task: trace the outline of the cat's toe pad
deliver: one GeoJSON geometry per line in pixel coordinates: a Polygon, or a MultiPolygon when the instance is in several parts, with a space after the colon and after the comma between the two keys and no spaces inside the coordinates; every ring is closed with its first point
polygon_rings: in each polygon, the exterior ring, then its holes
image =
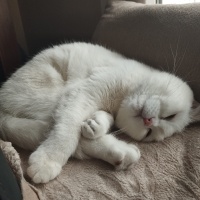
{"type": "Polygon", "coordinates": [[[44,154],[45,155],[38,155],[37,152],[35,152],[30,156],[29,161],[29,165],[30,165],[27,170],[27,173],[34,183],[46,183],[55,178],[60,172],[62,168],[60,164],[47,158],[48,157],[44,154]]]}
{"type": "Polygon", "coordinates": [[[102,126],[94,120],[93,119],[90,119],[86,120],[86,121],[82,123],[81,129],[82,135],[86,138],[90,139],[94,139],[99,137],[103,135],[101,134],[104,134],[104,131],[102,126]]]}
{"type": "Polygon", "coordinates": [[[127,146],[122,148],[121,151],[121,159],[116,160],[114,161],[114,165],[117,171],[118,170],[124,170],[128,169],[131,165],[137,162],[140,158],[140,152],[138,148],[134,145],[130,144],[126,144],[127,146]]]}

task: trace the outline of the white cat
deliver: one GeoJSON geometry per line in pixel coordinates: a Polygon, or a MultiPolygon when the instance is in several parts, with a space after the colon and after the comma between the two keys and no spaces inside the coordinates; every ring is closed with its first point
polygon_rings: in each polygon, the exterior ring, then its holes
{"type": "Polygon", "coordinates": [[[45,183],[54,178],[60,173],[62,167],[72,155],[81,158],[94,157],[105,160],[120,169],[125,169],[140,159],[140,152],[136,146],[119,140],[111,134],[107,134],[114,122],[121,129],[136,140],[155,141],[160,141],[176,132],[180,132],[193,120],[199,115],[199,108],[192,110],[193,93],[187,84],[175,76],[168,73],[156,70],[134,60],[128,59],[118,54],[97,45],[82,43],[74,43],[57,46],[43,51],[14,73],[8,81],[0,88],[0,133],[2,138],[26,149],[34,150],[29,159],[28,174],[35,183],[45,183]]]}

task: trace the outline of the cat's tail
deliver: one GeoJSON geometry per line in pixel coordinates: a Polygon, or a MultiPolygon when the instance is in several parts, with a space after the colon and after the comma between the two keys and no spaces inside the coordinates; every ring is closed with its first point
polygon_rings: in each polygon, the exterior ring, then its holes
{"type": "Polygon", "coordinates": [[[34,150],[45,138],[48,132],[49,128],[49,124],[46,122],[39,120],[30,119],[24,118],[20,118],[12,116],[1,111],[0,112],[0,138],[1,138],[6,141],[9,141],[16,145],[25,149],[32,150],[34,150]]]}

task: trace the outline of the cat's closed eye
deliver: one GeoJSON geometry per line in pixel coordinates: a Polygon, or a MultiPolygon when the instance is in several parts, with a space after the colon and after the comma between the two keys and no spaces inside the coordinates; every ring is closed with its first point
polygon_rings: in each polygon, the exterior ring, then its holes
{"type": "Polygon", "coordinates": [[[174,118],[176,115],[177,114],[173,114],[166,117],[161,118],[165,120],[170,120],[174,118]]]}

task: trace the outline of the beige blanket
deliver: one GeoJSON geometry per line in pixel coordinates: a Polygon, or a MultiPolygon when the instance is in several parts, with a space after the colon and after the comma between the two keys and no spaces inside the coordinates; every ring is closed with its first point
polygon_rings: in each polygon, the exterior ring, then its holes
{"type": "MultiPolygon", "coordinates": [[[[26,175],[27,161],[29,153],[20,149],[17,149],[21,158],[21,165],[18,154],[10,144],[1,141],[0,145],[9,161],[18,179],[20,179],[24,198],[28,200],[42,199],[49,200],[88,199],[93,200],[97,199],[104,200],[116,199],[131,200],[140,200],[149,199],[166,200],[164,199],[181,200],[200,199],[200,127],[197,125],[189,128],[183,133],[174,135],[173,137],[167,139],[163,142],[157,143],[135,143],[140,148],[142,156],[138,164],[132,166],[130,170],[117,172],[108,164],[102,161],[96,160],[85,160],[83,161],[72,159],[64,166],[61,174],[54,180],[46,184],[35,185],[35,187],[31,187],[25,180],[21,172],[21,166],[24,171],[24,175],[30,183],[30,181],[26,175]]],[[[128,138],[122,138],[131,142],[133,142],[128,138]]]]}

